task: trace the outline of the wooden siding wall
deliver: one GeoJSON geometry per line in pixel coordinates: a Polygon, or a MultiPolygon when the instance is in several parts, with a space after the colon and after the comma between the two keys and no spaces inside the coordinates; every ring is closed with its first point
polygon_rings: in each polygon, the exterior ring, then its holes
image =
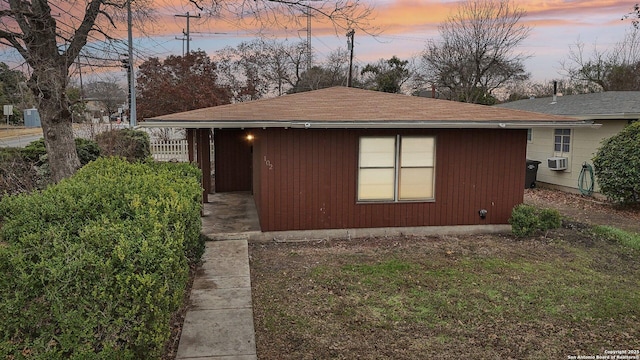
{"type": "Polygon", "coordinates": [[[252,187],[251,144],[246,138],[247,132],[243,130],[238,130],[214,129],[215,163],[215,191],[220,192],[243,191],[250,191],[252,187]]]}
{"type": "Polygon", "coordinates": [[[483,129],[461,130],[383,130],[266,129],[256,131],[253,156],[254,178],[254,195],[263,231],[346,228],[491,224],[506,224],[513,206],[522,202],[524,189],[526,141],[526,130],[483,129]],[[406,135],[436,135],[436,170],[435,201],[427,202],[376,203],[357,203],[358,142],[360,136],[405,134],[406,135]],[[481,209],[489,210],[486,219],[482,220],[477,212],[481,209]]]}

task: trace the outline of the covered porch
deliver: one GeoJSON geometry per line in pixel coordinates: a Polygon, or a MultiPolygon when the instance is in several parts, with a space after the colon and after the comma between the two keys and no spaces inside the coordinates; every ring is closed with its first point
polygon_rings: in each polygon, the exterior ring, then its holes
{"type": "Polygon", "coordinates": [[[226,192],[252,192],[252,138],[249,132],[241,129],[186,128],[188,156],[189,163],[197,163],[202,172],[203,202],[208,203],[210,194],[226,192]],[[211,158],[211,140],[213,140],[214,150],[214,159],[211,158]]]}

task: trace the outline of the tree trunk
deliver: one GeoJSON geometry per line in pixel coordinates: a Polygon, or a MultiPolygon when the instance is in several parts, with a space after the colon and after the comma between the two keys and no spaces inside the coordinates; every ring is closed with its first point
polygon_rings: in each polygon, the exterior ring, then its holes
{"type": "Polygon", "coordinates": [[[61,119],[62,121],[43,120],[42,124],[46,148],[53,182],[57,182],[74,174],[80,166],[80,162],[77,153],[72,128],[71,115],[66,119],[61,119]]]}
{"type": "Polygon", "coordinates": [[[54,66],[43,69],[35,69],[29,82],[30,87],[38,101],[45,144],[47,151],[49,164],[53,181],[57,182],[74,174],[81,165],[77,153],[73,133],[71,113],[69,109],[69,102],[66,95],[67,71],[64,64],[59,66],[54,66]]]}

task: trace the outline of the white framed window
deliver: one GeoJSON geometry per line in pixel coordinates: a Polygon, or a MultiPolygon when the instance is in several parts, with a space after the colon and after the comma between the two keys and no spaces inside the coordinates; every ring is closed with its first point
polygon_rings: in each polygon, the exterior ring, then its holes
{"type": "Polygon", "coordinates": [[[554,129],[554,153],[561,156],[570,152],[571,144],[571,129],[554,129]]]}
{"type": "Polygon", "coordinates": [[[528,128],[527,131],[527,142],[530,143],[533,141],[533,133],[531,128],[528,128]]]}
{"type": "Polygon", "coordinates": [[[435,137],[423,136],[397,136],[361,137],[359,151],[358,195],[358,201],[406,201],[429,200],[434,199],[435,169],[435,137]]]}

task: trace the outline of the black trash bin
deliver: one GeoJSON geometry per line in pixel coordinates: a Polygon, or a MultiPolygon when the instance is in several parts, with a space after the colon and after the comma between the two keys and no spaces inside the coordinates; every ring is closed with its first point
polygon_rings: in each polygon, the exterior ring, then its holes
{"type": "Polygon", "coordinates": [[[534,188],[536,187],[536,183],[537,173],[538,167],[541,162],[539,161],[526,159],[526,164],[525,188],[534,188]]]}

